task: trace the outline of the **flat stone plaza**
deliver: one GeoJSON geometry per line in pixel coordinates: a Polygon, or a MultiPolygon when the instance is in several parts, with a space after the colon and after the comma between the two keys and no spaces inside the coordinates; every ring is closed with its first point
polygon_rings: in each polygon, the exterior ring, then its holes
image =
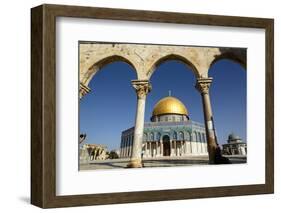
{"type": "MultiPolygon", "coordinates": [[[[147,159],[143,160],[143,167],[145,168],[158,167],[165,167],[186,166],[209,165],[208,156],[206,155],[203,156],[199,156],[181,157],[172,157],[174,158],[168,157],[164,157],[156,159],[150,158],[152,159],[147,159]]],[[[99,160],[81,163],[80,164],[80,170],[86,170],[107,169],[111,169],[126,168],[130,160],[129,158],[125,159],[124,158],[122,159],[115,159],[99,160]]],[[[248,162],[246,156],[234,155],[236,156],[226,156],[230,160],[232,164],[238,164],[244,163],[248,162]]]]}

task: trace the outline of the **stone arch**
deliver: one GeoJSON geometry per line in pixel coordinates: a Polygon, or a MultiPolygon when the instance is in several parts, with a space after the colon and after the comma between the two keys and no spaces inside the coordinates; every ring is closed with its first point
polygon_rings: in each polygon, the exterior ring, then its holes
{"type": "Polygon", "coordinates": [[[176,140],[177,140],[177,132],[175,130],[173,133],[173,138],[171,139],[176,140]]]}
{"type": "Polygon", "coordinates": [[[162,56],[153,61],[153,62],[150,68],[148,69],[147,74],[148,79],[150,79],[153,74],[154,73],[155,73],[156,68],[163,63],[171,60],[175,60],[181,62],[187,66],[189,68],[190,68],[195,76],[195,77],[199,77],[200,76],[199,72],[194,64],[189,60],[185,57],[179,54],[175,54],[174,53],[170,54],[167,55],[163,56],[162,56]]]}
{"type": "Polygon", "coordinates": [[[147,142],[145,141],[147,141],[147,134],[145,132],[143,136],[143,141],[147,142]]]}
{"type": "Polygon", "coordinates": [[[191,141],[191,133],[190,132],[186,132],[186,139],[187,141],[191,141]]]}
{"type": "Polygon", "coordinates": [[[194,133],[195,137],[195,140],[194,141],[198,142],[198,132],[195,131],[194,133]]]}
{"type": "Polygon", "coordinates": [[[138,79],[138,74],[136,66],[133,61],[124,56],[116,54],[113,55],[110,55],[103,58],[97,61],[92,63],[82,77],[81,75],[80,78],[80,82],[82,82],[85,86],[89,86],[88,85],[96,73],[104,67],[109,64],[116,62],[123,62],[127,64],[132,67],[132,68],[135,72],[138,79]]]}
{"type": "Polygon", "coordinates": [[[184,133],[185,132],[181,131],[179,133],[179,140],[184,140],[184,133]]]}
{"type": "Polygon", "coordinates": [[[246,48],[220,48],[220,54],[214,55],[214,58],[210,64],[209,70],[213,64],[214,65],[217,61],[225,59],[227,59],[237,63],[241,66],[246,70],[247,66],[247,52],[246,48]]]}
{"type": "Polygon", "coordinates": [[[201,144],[202,140],[202,137],[200,131],[198,134],[198,140],[201,144]]]}
{"type": "Polygon", "coordinates": [[[154,141],[154,132],[151,132],[149,138],[150,141],[154,141]]]}
{"type": "Polygon", "coordinates": [[[195,141],[196,137],[195,134],[196,133],[192,131],[191,134],[191,141],[195,141]]]}
{"type": "Polygon", "coordinates": [[[170,139],[168,140],[172,139],[172,137],[171,139],[172,135],[168,133],[163,133],[161,136],[162,140],[165,140],[163,139],[168,137],[170,139]]]}
{"type": "Polygon", "coordinates": [[[156,136],[156,140],[159,141],[160,141],[161,137],[161,133],[159,131],[156,136]]]}
{"type": "Polygon", "coordinates": [[[204,144],[206,142],[205,133],[202,133],[202,140],[204,144]]]}
{"type": "Polygon", "coordinates": [[[203,152],[202,141],[201,134],[202,133],[198,132],[198,139],[197,143],[198,141],[197,145],[197,149],[199,153],[202,153],[203,152]]]}

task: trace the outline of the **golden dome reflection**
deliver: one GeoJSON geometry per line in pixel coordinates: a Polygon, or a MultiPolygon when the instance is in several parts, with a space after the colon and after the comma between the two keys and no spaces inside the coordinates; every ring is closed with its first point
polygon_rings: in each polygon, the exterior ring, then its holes
{"type": "Polygon", "coordinates": [[[169,96],[162,99],[155,105],[153,111],[152,116],[156,116],[166,114],[177,114],[184,115],[188,116],[188,112],[185,106],[181,101],[174,97],[169,96]]]}

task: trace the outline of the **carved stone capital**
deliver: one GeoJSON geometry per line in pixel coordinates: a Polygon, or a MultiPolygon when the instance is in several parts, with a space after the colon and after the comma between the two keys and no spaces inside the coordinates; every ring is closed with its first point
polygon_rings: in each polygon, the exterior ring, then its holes
{"type": "Polygon", "coordinates": [[[80,82],[80,86],[79,91],[80,99],[91,91],[91,89],[87,86],[80,82]]]}
{"type": "Polygon", "coordinates": [[[198,78],[195,86],[198,91],[203,94],[207,94],[209,93],[209,89],[212,82],[212,78],[198,78]]]}
{"type": "Polygon", "coordinates": [[[142,99],[146,97],[147,94],[151,91],[152,87],[148,80],[132,80],[132,86],[135,88],[138,98],[142,99]]]}

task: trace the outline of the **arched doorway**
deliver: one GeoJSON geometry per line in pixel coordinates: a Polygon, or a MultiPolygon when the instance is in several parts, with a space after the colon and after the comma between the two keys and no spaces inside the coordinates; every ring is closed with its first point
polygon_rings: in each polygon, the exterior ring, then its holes
{"type": "Polygon", "coordinates": [[[166,134],[163,138],[163,156],[170,156],[171,152],[170,141],[170,137],[167,135],[166,134]]]}

